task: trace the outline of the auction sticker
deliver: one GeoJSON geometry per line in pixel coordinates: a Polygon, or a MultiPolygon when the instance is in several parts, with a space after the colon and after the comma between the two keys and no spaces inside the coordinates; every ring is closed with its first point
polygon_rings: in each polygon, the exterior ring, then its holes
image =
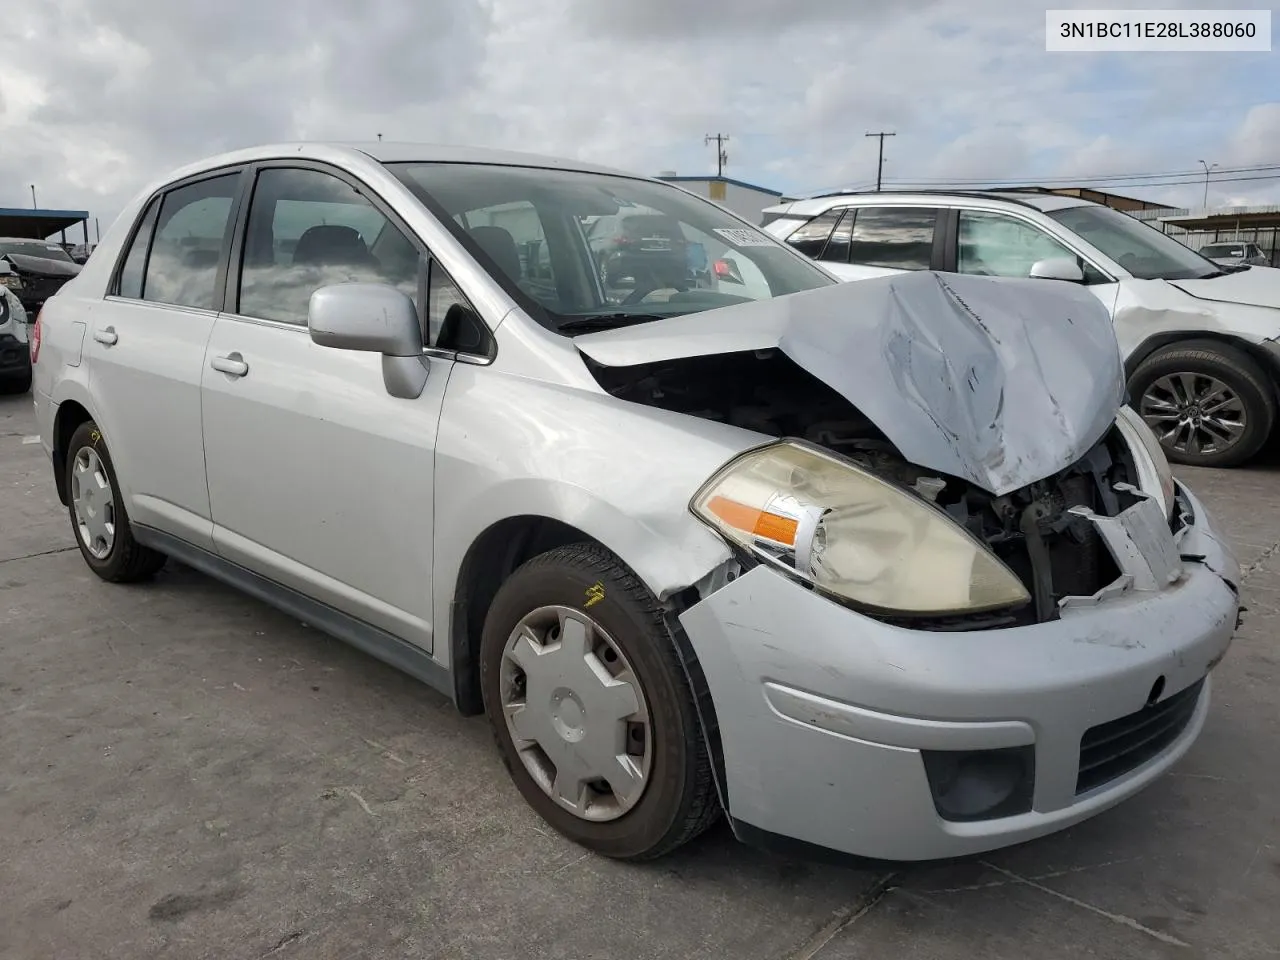
{"type": "Polygon", "coordinates": [[[745,228],[716,228],[714,232],[731,244],[737,247],[769,247],[774,245],[774,241],[755,231],[745,228]]]}

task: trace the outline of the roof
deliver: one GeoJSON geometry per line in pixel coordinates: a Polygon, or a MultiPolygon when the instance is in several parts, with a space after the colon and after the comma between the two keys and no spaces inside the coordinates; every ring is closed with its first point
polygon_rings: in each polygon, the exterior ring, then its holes
{"type": "Polygon", "coordinates": [[[701,176],[680,176],[666,175],[657,177],[662,181],[675,183],[686,182],[718,182],[733,185],[780,198],[783,194],[779,191],[731,178],[717,175],[701,176]]]}
{"type": "Polygon", "coordinates": [[[1272,205],[1253,206],[1206,209],[1172,209],[1153,213],[1142,219],[1153,219],[1189,230],[1206,229],[1226,229],[1238,226],[1242,228],[1280,227],[1280,206],[1272,205]]]}
{"type": "Polygon", "coordinates": [[[412,162],[435,163],[463,163],[534,167],[621,176],[637,179],[653,179],[642,175],[573,159],[520,152],[461,146],[395,142],[294,141],[258,145],[201,159],[172,171],[156,182],[157,186],[214,168],[269,159],[300,157],[332,161],[344,154],[350,159],[362,155],[382,163],[412,162]]]}
{"type": "Polygon", "coordinates": [[[765,213],[776,213],[789,212],[801,214],[815,214],[828,208],[841,199],[883,198],[906,202],[913,201],[936,202],[944,198],[990,200],[1001,201],[1034,208],[1045,212],[1079,206],[1094,205],[1091,201],[1069,196],[1013,191],[974,191],[952,190],[902,191],[884,190],[880,191],[854,191],[829,193],[797,201],[793,204],[783,204],[767,209],[765,213]]]}
{"type": "Polygon", "coordinates": [[[0,208],[0,235],[17,239],[44,239],[89,218],[89,211],[42,209],[0,208]]]}

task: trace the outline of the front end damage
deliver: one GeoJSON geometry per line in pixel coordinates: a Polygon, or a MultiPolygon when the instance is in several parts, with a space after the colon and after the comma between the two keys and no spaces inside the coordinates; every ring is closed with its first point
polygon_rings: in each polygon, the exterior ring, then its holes
{"type": "Polygon", "coordinates": [[[1198,736],[1210,708],[1210,672],[1225,654],[1237,624],[1239,569],[1199,503],[1154,460],[1123,409],[1120,358],[1107,314],[1086,292],[1062,286],[919,274],[871,281],[578,339],[597,382],[620,399],[782,438],[801,439],[934,505],[1002,560],[1033,599],[1019,608],[938,616],[897,616],[846,602],[739,550],[736,563],[680,595],[669,621],[687,668],[698,675],[699,709],[716,760],[722,800],[739,837],[762,844],[800,843],[865,857],[908,861],[967,855],[1044,835],[1092,816],[1142,789],[1184,755],[1198,736]]]}
{"type": "MultiPolygon", "coordinates": [[[[1028,624],[1056,619],[1062,603],[1083,602],[1130,587],[1153,589],[1152,578],[1177,579],[1177,559],[1159,558],[1155,574],[1126,549],[1107,522],[1146,513],[1140,454],[1115,423],[1123,391],[1122,368],[1108,316],[1088,293],[1065,285],[924,273],[849,285],[578,339],[598,383],[621,399],[744,428],[772,438],[797,438],[816,444],[933,502],[994,552],[1021,580],[1034,602],[1023,609],[933,621],[933,629],[970,629],[1028,624]],[[710,352],[718,341],[730,352],[710,352]]],[[[1183,512],[1161,503],[1171,534],[1184,527],[1183,512]]]]}

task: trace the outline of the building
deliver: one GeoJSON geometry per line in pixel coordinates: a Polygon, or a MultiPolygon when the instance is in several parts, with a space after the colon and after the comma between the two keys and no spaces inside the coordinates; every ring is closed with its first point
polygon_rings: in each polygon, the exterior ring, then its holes
{"type": "Polygon", "coordinates": [[[1223,241],[1255,242],[1269,258],[1271,266],[1280,267],[1280,205],[1200,209],[1170,209],[1144,210],[1130,214],[1196,250],[1208,244],[1223,241]]]}
{"type": "Polygon", "coordinates": [[[0,208],[0,236],[26,239],[45,240],[57,233],[64,248],[75,240],[68,241],[66,230],[80,223],[83,243],[88,244],[87,222],[89,217],[88,211],[10,208],[0,208]]]}
{"type": "Polygon", "coordinates": [[[782,196],[780,192],[723,176],[679,176],[673,171],[665,171],[657,177],[713,201],[754,224],[760,223],[764,208],[780,202],[782,196]]]}

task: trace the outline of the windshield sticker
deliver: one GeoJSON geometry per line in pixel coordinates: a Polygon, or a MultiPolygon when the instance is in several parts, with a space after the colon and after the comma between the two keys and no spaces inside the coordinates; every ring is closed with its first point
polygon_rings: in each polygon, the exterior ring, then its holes
{"type": "Polygon", "coordinates": [[[714,232],[731,244],[737,247],[768,247],[773,246],[774,242],[764,235],[747,228],[716,228],[714,232]]]}

